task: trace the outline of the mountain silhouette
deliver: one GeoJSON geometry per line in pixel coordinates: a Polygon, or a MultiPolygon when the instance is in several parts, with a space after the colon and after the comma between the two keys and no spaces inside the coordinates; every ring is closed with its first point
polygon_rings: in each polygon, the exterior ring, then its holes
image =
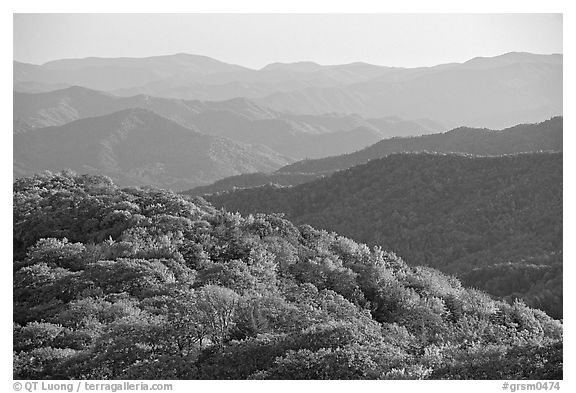
{"type": "Polygon", "coordinates": [[[244,144],[224,138],[201,134],[144,109],[128,109],[103,116],[83,119],[59,126],[36,129],[14,135],[14,172],[17,177],[28,175],[46,170],[55,171],[70,169],[79,173],[106,174],[122,185],[151,185],[178,190],[210,183],[228,176],[243,173],[274,170],[290,160],[261,145],[256,146],[244,144]]]}

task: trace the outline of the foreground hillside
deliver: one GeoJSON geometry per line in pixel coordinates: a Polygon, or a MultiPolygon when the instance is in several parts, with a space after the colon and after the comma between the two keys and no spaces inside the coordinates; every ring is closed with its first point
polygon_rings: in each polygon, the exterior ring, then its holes
{"type": "Polygon", "coordinates": [[[57,174],[18,179],[14,186],[14,378],[21,379],[460,379],[562,379],[562,324],[520,302],[508,303],[493,300],[481,292],[463,288],[459,281],[432,269],[410,267],[393,254],[305,225],[298,227],[276,215],[240,215],[217,210],[200,199],[188,200],[171,192],[130,188],[121,190],[104,177],[57,174]]]}
{"type": "Polygon", "coordinates": [[[45,170],[57,171],[69,169],[82,173],[106,174],[122,185],[150,185],[178,190],[211,183],[222,178],[237,174],[273,170],[291,161],[266,147],[249,145],[218,137],[201,134],[144,109],[129,109],[108,115],[78,120],[58,127],[49,127],[36,129],[14,135],[14,176],[25,176],[45,170]]]}
{"type": "Polygon", "coordinates": [[[291,220],[334,231],[359,241],[393,250],[410,264],[432,266],[445,272],[467,278],[467,283],[482,288],[498,296],[520,296],[533,306],[542,308],[559,318],[562,314],[562,269],[562,153],[536,153],[494,157],[478,157],[458,155],[420,154],[396,154],[336,173],[331,176],[289,188],[269,186],[205,196],[215,206],[247,214],[257,212],[283,212],[291,220]],[[515,266],[500,265],[511,261],[515,266]],[[545,286],[546,291],[534,290],[545,286]]]}

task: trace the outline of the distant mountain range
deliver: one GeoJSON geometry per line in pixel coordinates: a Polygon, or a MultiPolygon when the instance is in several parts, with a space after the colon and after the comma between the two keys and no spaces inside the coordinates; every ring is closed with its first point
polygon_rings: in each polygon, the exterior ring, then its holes
{"type": "Polygon", "coordinates": [[[291,160],[262,145],[248,145],[224,138],[201,134],[145,109],[127,109],[122,111],[102,116],[76,120],[61,126],[38,128],[14,135],[14,176],[19,177],[48,170],[55,171],[70,169],[79,173],[94,173],[107,175],[123,186],[137,186],[148,185],[179,190],[211,183],[221,178],[242,173],[274,170],[291,160]]]}
{"type": "Polygon", "coordinates": [[[154,97],[142,95],[130,97],[117,97],[108,93],[75,86],[63,89],[35,94],[14,92],[14,118],[22,127],[20,131],[32,128],[62,125],[72,121],[84,118],[105,115],[127,109],[140,108],[151,110],[162,116],[178,122],[186,126],[193,126],[192,121],[198,114],[207,111],[226,111],[249,120],[257,120],[277,118],[278,114],[271,110],[259,106],[244,99],[240,99],[218,102],[187,101],[154,97]]]}
{"type": "Polygon", "coordinates": [[[20,176],[43,170],[70,169],[108,174],[122,185],[155,185],[179,190],[203,187],[189,192],[193,194],[218,192],[267,184],[295,185],[393,153],[418,151],[457,152],[484,155],[494,155],[545,150],[562,151],[562,117],[556,117],[538,124],[521,124],[498,132],[462,126],[443,133],[453,125],[526,123],[535,120],[544,120],[562,112],[562,55],[538,55],[526,53],[510,53],[490,58],[476,58],[466,62],[410,69],[358,63],[328,66],[308,62],[271,64],[258,71],[201,56],[182,54],[144,58],[103,58],[67,59],[36,65],[14,62],[14,174],[20,176]]]}
{"type": "Polygon", "coordinates": [[[327,66],[306,62],[287,64],[275,63],[258,70],[225,63],[202,56],[183,54],[145,58],[93,58],[60,60],[39,65],[14,62],[14,88],[23,91],[45,91],[63,85],[76,85],[129,97],[140,94],[171,98],[219,101],[242,97],[252,99],[259,104],[281,112],[295,114],[322,114],[334,112],[345,114],[358,114],[366,118],[397,116],[407,119],[425,118],[449,125],[500,128],[527,122],[536,122],[562,114],[562,55],[539,55],[527,53],[510,53],[490,58],[476,58],[464,63],[445,64],[432,67],[410,68],[386,67],[361,63],[327,66]]]}
{"type": "Polygon", "coordinates": [[[64,83],[70,85],[76,85],[99,90],[113,90],[140,86],[155,81],[171,78],[200,78],[206,75],[234,72],[244,70],[244,67],[224,63],[204,56],[185,54],[178,54],[167,56],[157,56],[145,58],[101,58],[65,59],[53,61],[40,65],[14,62],[14,82],[32,81],[44,84],[55,84],[64,83]]]}
{"type": "Polygon", "coordinates": [[[541,56],[513,53],[493,58],[474,59],[462,64],[453,64],[421,69],[398,70],[367,81],[336,87],[313,87],[286,92],[278,92],[256,101],[277,110],[296,113],[321,113],[333,111],[345,113],[353,112],[368,117],[379,117],[389,114],[414,118],[431,118],[442,122],[477,127],[501,128],[525,122],[534,122],[562,114],[562,55],[541,56]]]}
{"type": "Polygon", "coordinates": [[[486,156],[493,156],[526,152],[549,151],[563,151],[563,117],[556,117],[538,124],[524,124],[501,130],[475,129],[462,127],[443,133],[414,137],[385,139],[364,149],[352,153],[313,160],[307,160],[299,161],[281,168],[270,174],[266,173],[236,176],[219,181],[213,185],[201,187],[185,192],[194,195],[208,194],[227,191],[237,188],[248,188],[271,184],[277,184],[283,186],[291,186],[314,180],[322,176],[329,175],[336,171],[342,170],[396,153],[417,152],[463,153],[486,156]]]}
{"type": "Polygon", "coordinates": [[[322,157],[354,151],[372,144],[383,138],[393,135],[419,135],[443,130],[443,126],[430,120],[403,120],[396,117],[373,119],[365,119],[357,115],[326,114],[322,115],[287,115],[264,107],[244,98],[238,98],[225,101],[207,101],[168,99],[141,95],[130,97],[117,97],[107,93],[79,87],[71,87],[65,89],[35,94],[14,92],[14,132],[22,132],[33,128],[62,125],[74,120],[105,115],[131,108],[143,108],[205,134],[225,137],[244,143],[265,145],[281,154],[297,159],[322,157]]]}
{"type": "MultiPolygon", "coordinates": [[[[555,315],[562,314],[561,291],[558,287],[557,262],[562,252],[562,153],[535,153],[490,157],[421,153],[417,154],[395,154],[344,170],[323,178],[288,188],[266,186],[204,196],[213,205],[244,214],[255,213],[283,213],[291,220],[340,233],[358,241],[392,250],[412,264],[432,266],[448,273],[466,277],[475,285],[481,286],[499,296],[539,293],[542,297],[529,299],[536,306],[545,306],[555,315]],[[535,271],[526,276],[527,283],[519,290],[517,283],[508,287],[495,283],[494,272],[512,269],[496,265],[514,261],[516,272],[529,268],[535,271]],[[550,298],[544,299],[546,293],[531,290],[534,285],[544,285],[540,281],[547,270],[556,272],[550,288],[550,298]],[[491,278],[492,284],[484,286],[478,278],[482,276],[491,278]],[[478,267],[485,271],[471,274],[478,267]]],[[[518,273],[511,275],[512,279],[518,280],[518,273]]]]}

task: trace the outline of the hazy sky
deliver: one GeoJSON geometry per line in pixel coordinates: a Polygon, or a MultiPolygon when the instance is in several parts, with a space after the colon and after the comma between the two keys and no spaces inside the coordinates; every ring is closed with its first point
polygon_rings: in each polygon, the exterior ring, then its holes
{"type": "Polygon", "coordinates": [[[98,57],[142,57],[183,52],[204,55],[223,61],[258,69],[271,62],[313,61],[322,64],[340,64],[361,61],[375,64],[395,66],[424,66],[457,61],[464,61],[477,56],[491,56],[513,51],[523,51],[537,53],[562,53],[562,16],[557,14],[284,14],[15,14],[14,19],[14,60],[39,64],[59,58],[98,57]]]}

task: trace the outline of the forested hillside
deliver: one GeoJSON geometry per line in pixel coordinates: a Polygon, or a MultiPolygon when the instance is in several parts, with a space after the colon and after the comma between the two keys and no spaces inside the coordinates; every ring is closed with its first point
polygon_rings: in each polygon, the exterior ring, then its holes
{"type": "Polygon", "coordinates": [[[269,186],[210,195],[205,197],[216,206],[246,214],[255,212],[282,213],[295,222],[334,231],[355,240],[393,250],[410,264],[431,266],[463,278],[470,284],[484,289],[497,296],[517,296],[557,317],[562,316],[562,220],[562,153],[536,153],[495,157],[431,154],[396,154],[345,170],[328,177],[289,188],[269,186]]]}
{"type": "Polygon", "coordinates": [[[482,129],[473,129],[461,127],[445,133],[406,138],[394,138],[383,140],[371,146],[353,153],[329,157],[321,159],[298,161],[281,168],[272,173],[265,173],[253,174],[245,176],[241,175],[223,179],[212,185],[199,187],[185,192],[194,195],[210,194],[216,192],[229,191],[235,188],[248,188],[272,184],[277,184],[283,186],[293,186],[357,165],[395,153],[420,152],[466,153],[486,156],[527,152],[550,151],[562,151],[563,137],[563,117],[557,117],[541,123],[520,125],[499,131],[482,129]]]}
{"type": "Polygon", "coordinates": [[[323,177],[323,174],[307,173],[282,173],[278,172],[266,173],[259,172],[228,177],[209,185],[196,187],[181,193],[186,195],[195,196],[199,196],[237,189],[252,188],[268,184],[274,184],[280,186],[291,186],[301,184],[323,177]]]}
{"type": "Polygon", "coordinates": [[[296,172],[307,173],[330,172],[349,168],[353,166],[363,164],[372,159],[381,158],[393,153],[414,152],[465,153],[485,156],[542,151],[562,151],[563,141],[563,117],[555,117],[544,122],[533,124],[522,124],[502,130],[477,129],[465,127],[457,128],[444,133],[414,137],[386,139],[364,149],[353,153],[313,160],[305,160],[294,163],[280,169],[279,172],[296,172]]]}
{"type": "MultiPolygon", "coordinates": [[[[410,267],[392,253],[305,225],[297,226],[279,216],[262,214],[243,216],[214,208],[201,199],[188,199],[167,191],[134,188],[118,189],[108,178],[67,173],[18,179],[14,185],[14,379],[486,379],[562,379],[562,324],[520,302],[495,301],[478,290],[464,288],[458,280],[427,267],[410,267]]],[[[492,159],[483,171],[477,160],[464,157],[396,156],[333,176],[340,183],[317,182],[333,193],[344,193],[345,179],[353,179],[360,187],[363,177],[348,177],[366,168],[385,166],[378,192],[390,178],[383,174],[402,175],[397,163],[410,172],[419,167],[431,168],[414,177],[414,183],[388,191],[410,199],[418,209],[405,219],[416,224],[421,214],[442,214],[458,198],[474,196],[455,187],[476,170],[474,181],[494,172],[500,174],[473,191],[479,204],[498,182],[505,183],[509,172],[521,177],[522,199],[515,198],[514,187],[499,195],[503,203],[514,202],[519,209],[528,208],[532,199],[528,170],[535,161],[550,176],[561,155],[542,155],[530,159],[526,156],[492,159]],[[436,192],[448,199],[442,204],[423,208],[436,192]],[[457,161],[461,170],[454,172],[446,162],[457,161]],[[412,196],[404,191],[418,184],[418,192],[412,196]],[[430,176],[440,167],[444,176],[430,176]]],[[[554,198],[554,179],[543,179],[537,198],[554,198]]],[[[312,194],[302,204],[304,212],[317,194],[312,194]]],[[[367,197],[366,209],[378,214],[367,197]]],[[[534,225],[548,226],[548,222],[533,221],[534,225]]],[[[392,199],[381,206],[394,205],[392,199]]]]}

